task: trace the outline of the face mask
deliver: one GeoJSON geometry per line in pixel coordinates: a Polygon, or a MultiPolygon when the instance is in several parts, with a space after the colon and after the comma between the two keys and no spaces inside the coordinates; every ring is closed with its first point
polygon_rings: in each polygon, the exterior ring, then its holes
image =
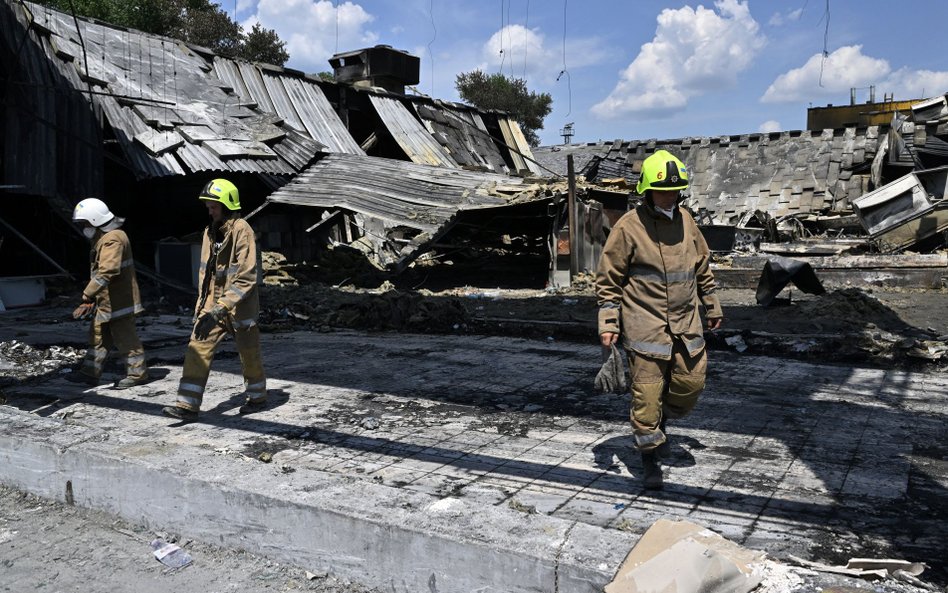
{"type": "Polygon", "coordinates": [[[83,228],[82,231],[83,235],[88,239],[92,239],[95,234],[96,230],[95,228],[91,228],[87,227],[88,228],[83,228]]]}

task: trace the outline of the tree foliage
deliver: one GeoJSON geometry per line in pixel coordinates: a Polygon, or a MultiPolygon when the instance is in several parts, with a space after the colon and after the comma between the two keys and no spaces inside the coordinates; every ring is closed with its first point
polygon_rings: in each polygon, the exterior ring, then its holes
{"type": "Polygon", "coordinates": [[[455,84],[461,99],[481,109],[493,109],[506,111],[517,121],[530,145],[537,146],[540,140],[535,131],[543,129],[543,120],[551,112],[552,98],[547,92],[538,94],[527,89],[525,81],[519,78],[509,78],[500,73],[488,75],[479,70],[457,75],[455,84]]]}
{"type": "Polygon", "coordinates": [[[285,48],[286,44],[280,39],[275,30],[267,29],[256,23],[246,36],[245,41],[240,51],[240,56],[248,60],[268,63],[282,66],[290,58],[285,48]]]}
{"type": "Polygon", "coordinates": [[[217,5],[208,0],[40,0],[41,3],[70,14],[74,5],[78,16],[92,17],[119,26],[139,30],[147,33],[171,37],[208,48],[221,56],[264,62],[282,66],[289,58],[285,45],[274,30],[256,24],[248,34],[244,34],[239,24],[217,5]]]}

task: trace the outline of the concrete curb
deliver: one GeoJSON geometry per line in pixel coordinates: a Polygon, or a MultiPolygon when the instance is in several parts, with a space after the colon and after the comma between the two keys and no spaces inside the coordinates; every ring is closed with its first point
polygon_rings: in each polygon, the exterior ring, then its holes
{"type": "Polygon", "coordinates": [[[455,593],[478,591],[584,593],[599,591],[608,583],[638,537],[630,533],[458,499],[437,500],[431,496],[314,471],[282,473],[279,467],[230,455],[219,455],[204,446],[170,446],[161,441],[71,424],[67,421],[1,408],[0,425],[7,427],[0,437],[0,482],[44,497],[105,511],[153,528],[178,531],[196,539],[245,550],[315,571],[325,571],[389,591],[455,593]]]}

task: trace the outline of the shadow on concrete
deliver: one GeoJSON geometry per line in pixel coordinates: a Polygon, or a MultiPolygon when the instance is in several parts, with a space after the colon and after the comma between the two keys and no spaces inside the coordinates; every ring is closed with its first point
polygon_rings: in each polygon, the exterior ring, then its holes
{"type": "MultiPolygon", "coordinates": [[[[712,351],[707,389],[693,415],[671,426],[673,454],[665,464],[679,470],[696,465],[694,451],[705,448],[728,466],[718,483],[698,487],[669,482],[661,493],[643,493],[638,478],[600,483],[621,498],[674,504],[682,508],[755,511],[763,519],[777,524],[782,520],[804,521],[825,535],[813,544],[822,561],[846,563],[842,554],[881,557],[895,556],[926,562],[932,567],[925,579],[948,583],[942,535],[948,523],[948,492],[942,484],[948,452],[944,411],[934,408],[918,413],[905,398],[914,376],[897,368],[818,365],[774,358],[743,356],[712,351]],[[754,471],[776,455],[773,443],[779,443],[796,463],[803,464],[825,491],[824,499],[797,500],[791,492],[777,489],[780,476],[754,471]],[[675,430],[702,429],[739,437],[741,445],[733,447],[700,442],[675,430]],[[887,468],[911,456],[906,496],[899,496],[900,485],[883,483],[892,473],[887,468]],[[863,471],[866,481],[847,491],[847,477],[863,471]],[[728,360],[727,374],[714,362],[728,360]]],[[[502,434],[521,436],[542,425],[543,417],[566,416],[578,422],[627,421],[628,397],[593,394],[592,381],[597,361],[590,361],[588,373],[556,373],[557,367],[576,353],[541,343],[498,340],[476,346],[493,350],[489,361],[460,348],[452,338],[429,336],[419,342],[328,333],[318,339],[352,352],[352,365],[341,365],[337,359],[303,355],[285,356],[278,367],[268,368],[273,378],[315,385],[324,385],[435,402],[432,412],[473,411],[485,425],[496,425],[502,434]],[[510,382],[524,364],[534,364],[540,356],[548,372],[538,367],[536,381],[518,385],[510,382]],[[467,386],[482,381],[483,370],[472,373],[470,368],[489,365],[496,380],[496,390],[467,386]]],[[[410,447],[393,438],[367,436],[267,420],[265,412],[243,417],[225,413],[240,405],[231,399],[201,414],[198,422],[282,437],[288,444],[308,441],[436,463],[465,470],[486,471],[523,480],[538,479],[573,487],[590,485],[621,462],[636,477],[642,467],[626,436],[607,439],[593,448],[592,470],[574,469],[461,451],[442,446],[410,447]]],[[[97,393],[82,399],[86,404],[150,415],[160,415],[161,404],[97,393]]],[[[240,366],[226,341],[214,371],[232,372],[240,366]]],[[[46,416],[58,407],[54,397],[44,402],[41,413],[19,395],[8,403],[46,416]]],[[[389,411],[386,403],[367,399],[358,404],[376,416],[389,411]]]]}

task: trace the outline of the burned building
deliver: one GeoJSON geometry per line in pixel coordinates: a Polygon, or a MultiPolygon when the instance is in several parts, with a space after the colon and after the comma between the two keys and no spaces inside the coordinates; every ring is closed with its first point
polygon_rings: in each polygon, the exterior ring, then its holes
{"type": "MultiPolygon", "coordinates": [[[[0,6],[3,29],[0,42],[4,56],[5,137],[3,147],[4,189],[8,194],[44,197],[43,212],[59,222],[58,232],[69,235],[68,215],[72,205],[86,196],[103,196],[116,212],[129,218],[126,225],[145,262],[159,240],[193,231],[205,218],[193,197],[208,179],[225,176],[239,184],[246,211],[257,210],[271,194],[329,155],[387,158],[457,172],[463,192],[484,183],[512,187],[539,171],[517,123],[505,113],[480,111],[468,106],[390,92],[417,81],[417,58],[380,46],[335,57],[350,83],[329,82],[293,70],[223,58],[202,47],[70,15],[40,5],[4,0],[0,6]],[[488,176],[473,183],[480,171],[488,176]]],[[[371,216],[386,209],[380,206],[347,211],[321,226],[324,230],[338,223],[334,236],[354,241],[362,237],[361,229],[394,227],[392,236],[404,236],[402,221],[371,216]],[[372,219],[352,226],[355,216],[372,219]]],[[[295,230],[278,230],[282,219],[260,209],[254,221],[263,233],[263,249],[279,249],[294,243],[295,230]]],[[[543,213],[555,210],[553,196],[534,193],[516,196],[517,200],[539,199],[543,213]]],[[[526,226],[519,217],[511,228],[492,227],[503,236],[521,234],[526,226]]],[[[306,174],[296,183],[320,184],[318,177],[306,174]]],[[[313,251],[290,250],[290,254],[309,259],[313,251]]],[[[327,211],[320,210],[301,215],[321,218],[327,211]]],[[[549,215],[544,214],[544,236],[549,235],[549,215]]],[[[449,199],[439,209],[460,205],[449,199]]],[[[388,171],[368,164],[368,171],[388,171]]],[[[408,190],[409,201],[420,191],[408,190]]],[[[37,231],[25,224],[26,235],[37,231]]],[[[446,224],[453,216],[438,217],[446,224]]]]}

